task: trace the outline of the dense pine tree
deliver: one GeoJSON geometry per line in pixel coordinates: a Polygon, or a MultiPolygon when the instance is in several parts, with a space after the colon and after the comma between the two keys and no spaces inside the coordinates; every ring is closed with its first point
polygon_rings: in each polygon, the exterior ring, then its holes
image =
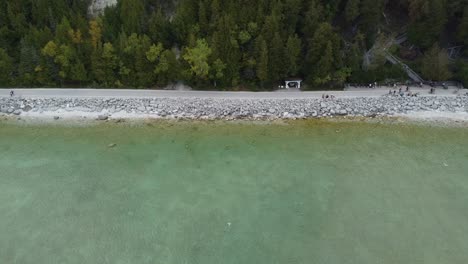
{"type": "Polygon", "coordinates": [[[0,48],[0,85],[11,85],[11,79],[13,71],[13,60],[7,53],[4,49],[0,48]]]}
{"type": "MultiPolygon", "coordinates": [[[[433,44],[441,44],[446,47],[448,42],[468,45],[468,2],[464,0],[330,0],[169,0],[118,0],[117,5],[107,8],[97,18],[88,14],[89,0],[0,0],[0,85],[44,86],[149,87],[162,87],[174,82],[183,81],[197,88],[227,89],[241,87],[262,87],[266,89],[275,87],[288,77],[297,76],[305,79],[310,88],[340,85],[346,81],[375,81],[400,76],[401,70],[387,66],[384,56],[369,68],[362,68],[364,53],[383,37],[404,32],[395,30],[391,22],[406,23],[410,43],[425,54],[424,63],[434,65],[437,60],[442,69],[453,68],[459,81],[466,66],[464,62],[453,64],[446,59],[443,50],[435,54],[433,44]]],[[[423,75],[436,79],[449,78],[443,69],[434,74],[434,68],[420,65],[423,75]]]]}

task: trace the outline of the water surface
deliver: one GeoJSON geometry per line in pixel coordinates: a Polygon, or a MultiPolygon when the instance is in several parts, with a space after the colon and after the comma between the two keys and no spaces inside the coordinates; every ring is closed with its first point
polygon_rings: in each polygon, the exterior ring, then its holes
{"type": "Polygon", "coordinates": [[[468,130],[464,128],[438,128],[425,126],[311,122],[305,121],[286,124],[249,124],[189,122],[161,122],[139,126],[117,125],[102,125],[86,127],[0,125],[0,263],[57,263],[233,263],[269,264],[274,263],[389,263],[466,263],[468,256],[468,130]]]}

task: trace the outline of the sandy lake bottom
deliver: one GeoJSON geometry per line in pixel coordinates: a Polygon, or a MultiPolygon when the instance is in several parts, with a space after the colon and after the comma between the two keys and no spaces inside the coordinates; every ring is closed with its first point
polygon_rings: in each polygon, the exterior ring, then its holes
{"type": "Polygon", "coordinates": [[[368,264],[420,263],[429,264],[466,263],[468,256],[468,129],[457,127],[437,127],[403,124],[376,124],[353,122],[296,121],[283,123],[171,122],[160,121],[141,125],[103,124],[86,127],[0,124],[0,263],[42,264],[115,263],[186,263],[215,264],[330,263],[368,264]]]}

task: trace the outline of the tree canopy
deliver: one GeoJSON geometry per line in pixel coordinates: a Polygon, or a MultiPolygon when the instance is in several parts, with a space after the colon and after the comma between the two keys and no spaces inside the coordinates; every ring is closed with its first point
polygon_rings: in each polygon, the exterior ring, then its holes
{"type": "Polygon", "coordinates": [[[362,67],[363,54],[372,47],[379,35],[398,33],[392,27],[395,21],[406,26],[410,43],[425,55],[421,73],[431,79],[449,78],[452,74],[441,71],[434,73],[431,65],[438,61],[442,68],[462,72],[466,67],[459,64],[447,65],[451,62],[432,48],[449,42],[458,45],[468,45],[468,2],[463,0],[274,0],[251,1],[247,0],[119,0],[115,6],[108,7],[97,17],[88,14],[91,0],[0,0],[0,86],[65,86],[126,87],[145,88],[162,87],[180,80],[196,88],[232,89],[236,88],[271,89],[289,77],[302,77],[310,88],[338,86],[347,81],[367,81],[366,71],[383,73],[371,75],[375,80],[395,77],[384,64],[370,70],[362,67]]]}

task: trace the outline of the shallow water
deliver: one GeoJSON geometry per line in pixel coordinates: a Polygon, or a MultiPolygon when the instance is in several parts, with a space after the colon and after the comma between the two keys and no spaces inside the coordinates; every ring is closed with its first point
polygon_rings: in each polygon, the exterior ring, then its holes
{"type": "Polygon", "coordinates": [[[0,263],[7,263],[231,263],[360,263],[466,263],[468,239],[468,129],[358,123],[334,123],[301,121],[284,124],[240,124],[216,122],[160,122],[138,126],[118,125],[102,125],[86,127],[0,125],[0,263]]]}

